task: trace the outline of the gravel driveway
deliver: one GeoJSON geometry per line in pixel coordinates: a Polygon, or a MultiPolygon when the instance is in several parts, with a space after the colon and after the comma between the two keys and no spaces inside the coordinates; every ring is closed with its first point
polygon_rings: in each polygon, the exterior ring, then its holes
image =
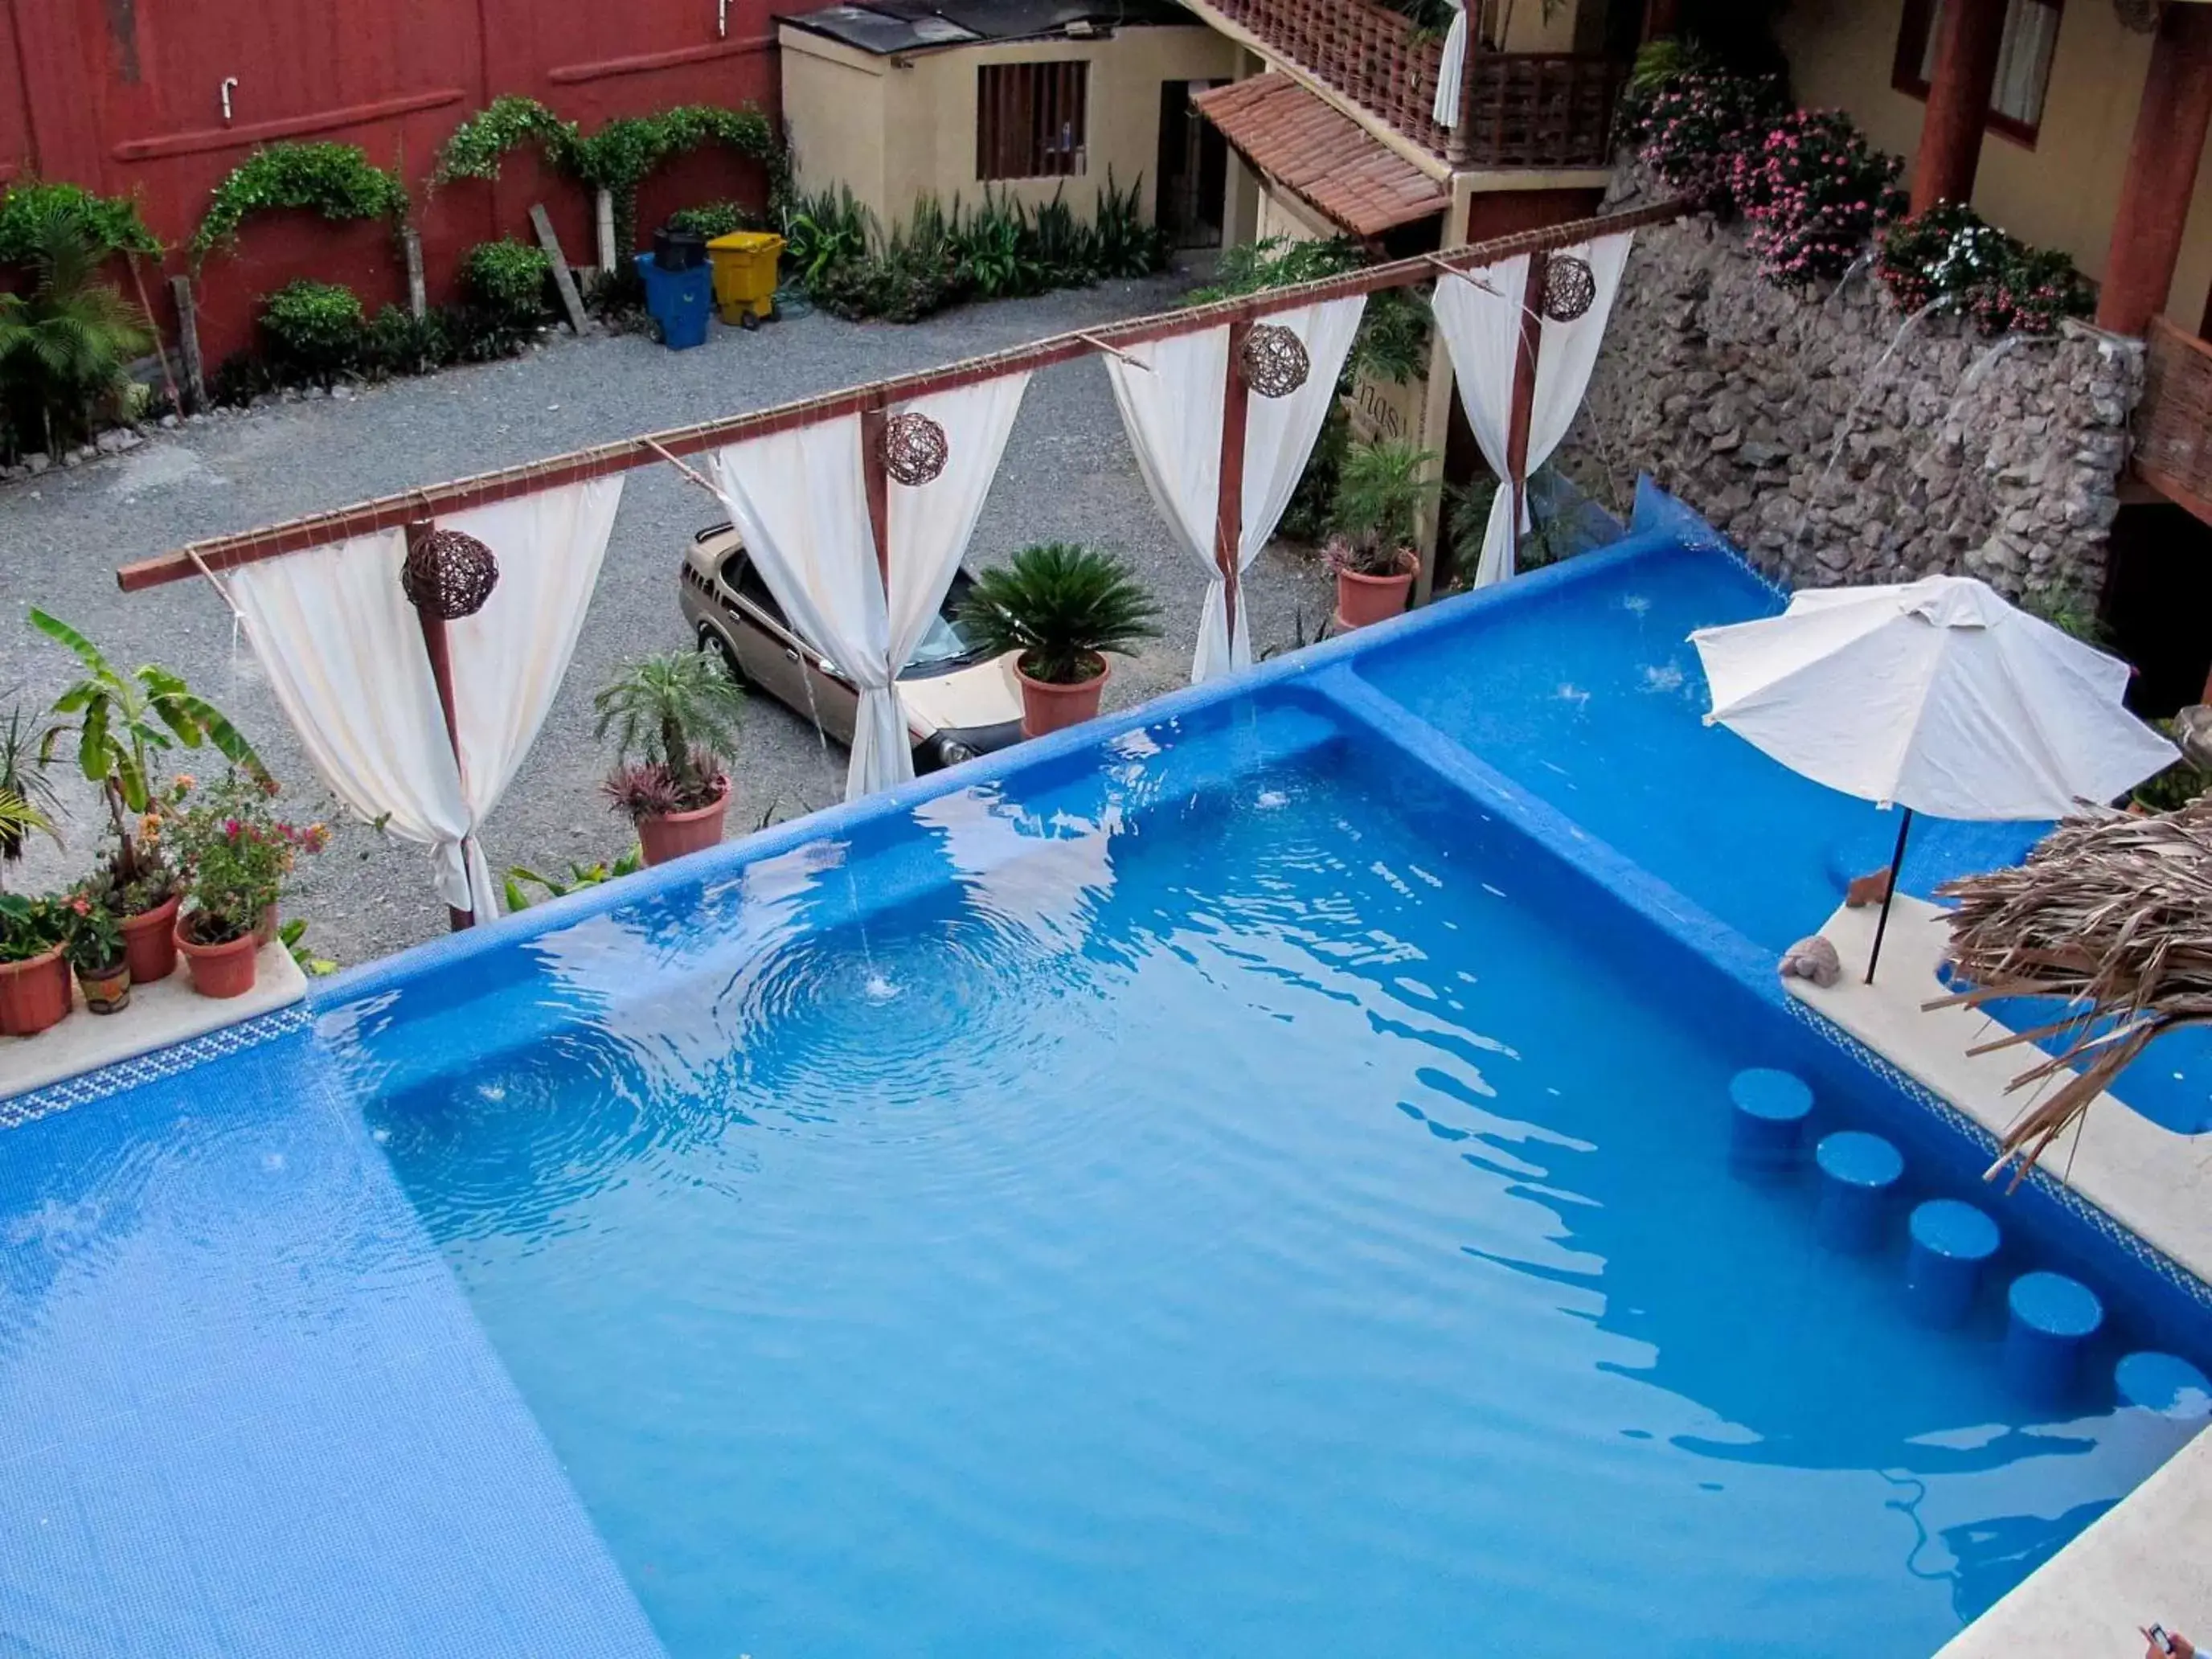
{"type": "MultiPolygon", "coordinates": [[[[635,336],[559,341],[523,359],[190,423],[129,453],[0,489],[0,709],[16,695],[40,708],[64,680],[70,662],[19,620],[35,604],[81,627],[119,662],[163,661],[233,715],[289,786],[299,816],[331,811],[217,598],[197,580],[125,597],[114,586],[114,567],[202,538],[641,432],[742,411],[1170,306],[1197,278],[1188,273],[962,309],[915,325],[855,325],[811,314],[750,334],[717,327],[706,348],[676,355],[635,336]]],[[[556,866],[615,855],[630,839],[596,793],[610,757],[591,738],[590,696],[622,659],[684,641],[674,576],[685,538],[720,514],[698,489],[663,467],[631,472],[599,585],[570,672],[532,752],[483,832],[492,866],[556,866]]],[[[1174,546],[1151,506],[1122,434],[1102,365],[1085,358],[1036,376],[968,560],[980,568],[1036,539],[1088,541],[1127,556],[1167,607],[1168,637],[1115,672],[1107,705],[1121,706],[1185,683],[1204,584],[1203,573],[1174,546]]],[[[312,865],[288,908],[312,918],[312,939],[325,953],[351,964],[422,941],[445,928],[424,851],[381,840],[362,826],[312,865]]],[[[736,763],[733,834],[842,799],[843,750],[824,752],[811,725],[757,697],[736,763]]],[[[1328,578],[1307,551],[1273,547],[1248,576],[1255,650],[1287,644],[1328,613],[1328,578]]],[[[70,857],[41,846],[23,873],[32,889],[70,878],[98,832],[91,791],[70,787],[70,857]]]]}

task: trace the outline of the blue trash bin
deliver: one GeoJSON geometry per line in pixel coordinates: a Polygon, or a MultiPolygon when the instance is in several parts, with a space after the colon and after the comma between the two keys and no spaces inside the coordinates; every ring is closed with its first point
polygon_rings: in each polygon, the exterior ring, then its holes
{"type": "Polygon", "coordinates": [[[713,307],[712,268],[703,264],[682,271],[663,270],[651,253],[635,255],[636,267],[646,290],[647,309],[660,327],[664,342],[671,349],[684,349],[704,344],[713,307]]]}

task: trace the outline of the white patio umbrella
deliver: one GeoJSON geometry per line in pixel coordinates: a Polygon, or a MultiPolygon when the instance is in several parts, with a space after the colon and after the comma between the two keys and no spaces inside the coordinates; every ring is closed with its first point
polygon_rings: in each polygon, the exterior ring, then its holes
{"type": "MultiPolygon", "coordinates": [[[[1936,575],[1904,585],[1799,591],[1782,615],[1692,633],[1713,701],[1705,723],[1723,725],[1795,771],[1848,794],[1905,811],[1889,871],[1893,892],[1915,811],[1949,818],[1993,821],[2062,817],[2083,800],[2106,802],[2174,761],[2177,750],[2122,706],[2130,667],[2013,606],[1978,579],[1936,575]]],[[[1890,907],[1886,894],[1866,978],[1871,983],[1890,907]]]]}

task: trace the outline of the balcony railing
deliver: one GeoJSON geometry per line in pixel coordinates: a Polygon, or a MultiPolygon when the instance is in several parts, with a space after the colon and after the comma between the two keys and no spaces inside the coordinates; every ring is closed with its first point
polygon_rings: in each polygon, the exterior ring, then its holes
{"type": "Polygon", "coordinates": [[[1193,9],[1236,25],[1408,139],[1456,166],[1477,168],[1543,169],[1605,166],[1610,160],[1609,123],[1626,66],[1611,59],[1573,54],[1471,53],[1462,79],[1460,122],[1455,129],[1435,122],[1432,113],[1442,46],[1437,36],[1418,36],[1405,15],[1372,0],[1188,0],[1193,9]]]}
{"type": "Polygon", "coordinates": [[[2145,386],[2134,416],[2136,469],[2146,481],[2200,516],[2206,516],[2212,502],[2212,346],[2160,319],[2154,319],[2148,335],[2145,386]]]}

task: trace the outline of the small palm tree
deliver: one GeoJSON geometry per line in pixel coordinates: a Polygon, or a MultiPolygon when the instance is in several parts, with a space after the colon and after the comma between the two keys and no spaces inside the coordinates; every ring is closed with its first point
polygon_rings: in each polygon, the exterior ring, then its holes
{"type": "Polygon", "coordinates": [[[744,700],[743,690],[713,653],[682,648],[653,654],[627,664],[619,675],[596,695],[597,734],[603,741],[611,734],[623,758],[660,769],[685,810],[707,804],[720,793],[722,768],[738,738],[744,700]]]}
{"type": "Polygon", "coordinates": [[[112,403],[128,382],[125,369],[130,360],[148,349],[153,339],[143,315],[112,285],[97,282],[100,258],[75,210],[58,204],[39,212],[28,229],[33,286],[28,293],[0,295],[0,388],[5,388],[10,421],[18,433],[41,432],[48,452],[86,436],[94,416],[112,403]]]}
{"type": "Polygon", "coordinates": [[[126,673],[114,667],[89,640],[66,623],[34,607],[27,615],[32,626],[76,655],[85,672],[57,698],[52,711],[60,718],[40,738],[39,764],[48,764],[64,738],[74,738],[81,772],[102,790],[119,844],[111,870],[118,886],[137,881],[142,860],[132,826],[156,793],[155,757],[176,745],[196,749],[206,743],[272,792],[276,787],[254,749],[221,711],[190,690],[181,678],[157,665],[145,665],[126,673]]]}
{"type": "Polygon", "coordinates": [[[11,707],[3,725],[0,725],[0,872],[23,858],[28,838],[41,833],[62,845],[55,821],[60,811],[59,801],[42,768],[33,763],[33,734],[26,728],[23,709],[11,707]]]}
{"type": "Polygon", "coordinates": [[[1365,575],[1394,575],[1404,569],[1421,511],[1440,487],[1431,471],[1437,453],[1406,441],[1385,441],[1352,447],[1341,465],[1330,522],[1338,537],[1328,550],[1333,565],[1365,575]]]}
{"type": "Polygon", "coordinates": [[[1128,654],[1143,641],[1158,637],[1159,606],[1121,562],[1103,552],[1074,544],[1054,543],[1031,545],[1018,551],[1006,566],[988,571],[977,579],[959,614],[961,630],[972,643],[995,654],[1018,650],[1021,672],[1047,684],[1076,684],[1103,672],[1103,653],[1128,654]]]}

